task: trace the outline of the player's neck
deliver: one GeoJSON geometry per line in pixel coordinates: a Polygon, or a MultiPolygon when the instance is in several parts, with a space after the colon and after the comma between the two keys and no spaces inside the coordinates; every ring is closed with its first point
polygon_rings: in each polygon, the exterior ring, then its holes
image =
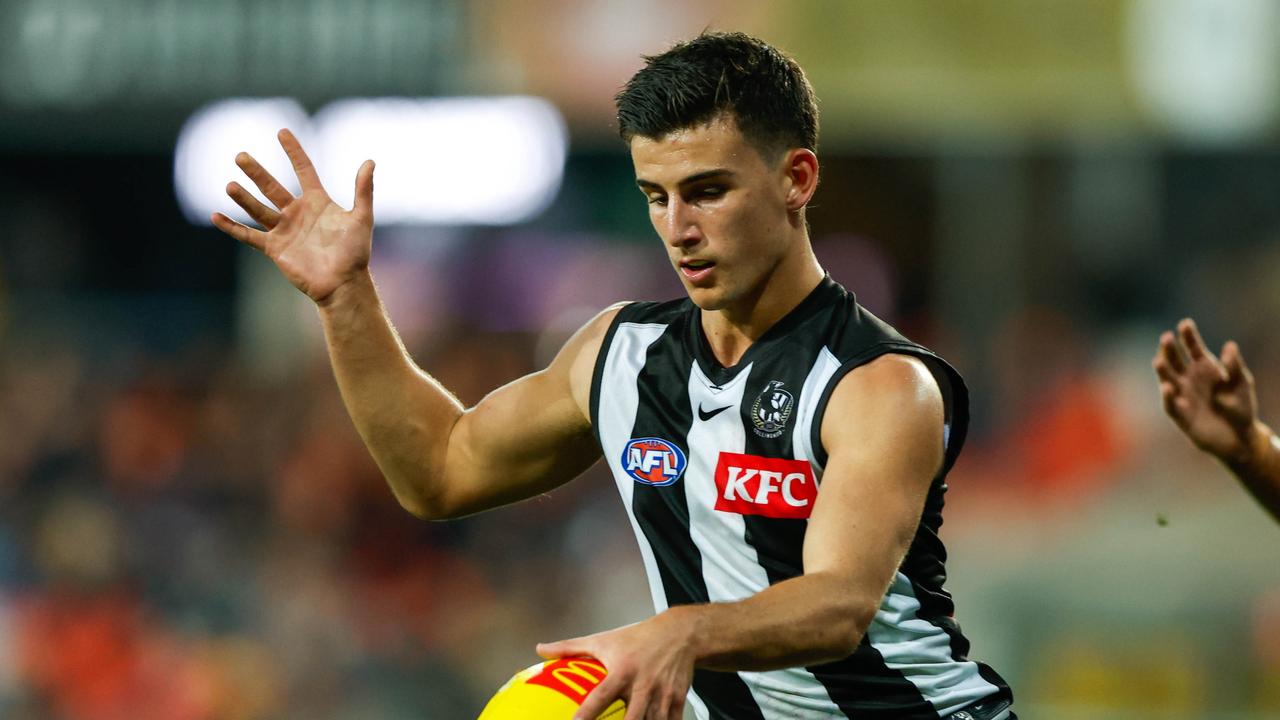
{"type": "Polygon", "coordinates": [[[789,257],[772,272],[755,292],[728,307],[713,311],[702,310],[701,321],[704,334],[717,360],[726,368],[736,365],[751,345],[806,298],[826,275],[805,242],[802,250],[789,257]]]}

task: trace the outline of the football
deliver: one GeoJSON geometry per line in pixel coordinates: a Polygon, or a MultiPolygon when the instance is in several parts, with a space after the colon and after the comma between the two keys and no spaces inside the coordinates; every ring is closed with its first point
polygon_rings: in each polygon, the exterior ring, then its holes
{"type": "MultiPolygon", "coordinates": [[[[608,675],[605,666],[591,658],[576,657],[557,659],[536,664],[517,673],[500,688],[485,707],[477,720],[570,720],[588,695],[608,675]]],[[[598,720],[621,720],[625,713],[625,705],[622,700],[617,700],[598,716],[598,720]]]]}

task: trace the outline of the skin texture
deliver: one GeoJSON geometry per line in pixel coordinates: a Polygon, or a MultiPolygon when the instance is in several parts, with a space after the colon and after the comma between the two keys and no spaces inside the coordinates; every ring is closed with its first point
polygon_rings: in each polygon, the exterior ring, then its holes
{"type": "Polygon", "coordinates": [[[1280,443],[1270,428],[1258,419],[1255,383],[1236,342],[1227,341],[1218,357],[1207,348],[1193,320],[1186,318],[1178,323],[1177,334],[1166,332],[1161,335],[1153,366],[1158,378],[1164,410],[1195,446],[1223,462],[1265,509],[1280,521],[1280,443]]]}
{"type": "MultiPolygon", "coordinates": [[[[372,233],[373,162],[357,172],[355,206],[348,212],[328,198],[301,146],[286,130],[279,136],[301,182],[302,195],[294,198],[245,153],[236,162],[275,207],[264,206],[233,182],[227,191],[264,229],[252,229],[215,213],[218,228],[267,255],[293,285],[317,302],[331,362],[347,411],[402,506],[423,519],[451,519],[541,494],[573,478],[600,457],[589,423],[590,381],[605,331],[618,308],[606,309],[571,338],[547,368],[497,389],[469,410],[413,363],[394,332],[368,270],[372,233]]],[[[546,658],[588,654],[605,663],[610,675],[588,698],[576,717],[593,718],[618,697],[628,701],[626,720],[681,718],[694,667],[728,670],[767,670],[845,658],[857,647],[914,535],[928,489],[943,460],[943,404],[937,384],[920,360],[888,354],[846,375],[833,391],[820,432],[829,459],[803,547],[805,573],[738,602],[676,607],[634,625],[536,648],[546,658]]],[[[805,297],[824,277],[809,245],[803,210],[817,188],[818,160],[807,148],[764,153],[746,140],[729,117],[658,138],[635,138],[630,145],[639,186],[649,202],[651,221],[691,298],[701,309],[701,322],[714,354],[731,367],[757,338],[805,297]],[[690,260],[714,261],[712,271],[691,279],[681,266],[690,260]]]]}

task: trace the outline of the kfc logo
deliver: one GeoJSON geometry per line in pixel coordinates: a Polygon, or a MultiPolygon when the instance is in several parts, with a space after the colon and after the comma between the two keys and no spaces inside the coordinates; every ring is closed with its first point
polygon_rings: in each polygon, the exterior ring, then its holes
{"type": "Polygon", "coordinates": [[[762,457],[753,455],[721,452],[714,475],[717,491],[716,510],[741,514],[790,519],[807,519],[810,515],[819,489],[809,461],[762,457]]]}

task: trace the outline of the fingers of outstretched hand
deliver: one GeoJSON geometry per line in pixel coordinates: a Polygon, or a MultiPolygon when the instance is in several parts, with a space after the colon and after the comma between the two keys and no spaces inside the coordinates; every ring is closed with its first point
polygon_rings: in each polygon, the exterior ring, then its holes
{"type": "Polygon", "coordinates": [[[1172,417],[1177,417],[1179,406],[1177,405],[1178,393],[1176,386],[1173,382],[1162,380],[1160,386],[1162,405],[1165,412],[1172,417]]]}
{"type": "Polygon", "coordinates": [[[290,159],[301,186],[304,191],[312,189],[323,189],[313,164],[297,139],[288,129],[281,129],[278,134],[278,140],[290,159]]]}
{"type": "Polygon", "coordinates": [[[1165,357],[1163,351],[1158,351],[1152,361],[1152,367],[1155,372],[1162,383],[1168,383],[1171,385],[1176,386],[1177,377],[1170,367],[1168,362],[1165,357]]]}
{"type": "Polygon", "coordinates": [[[1160,336],[1158,357],[1163,360],[1169,371],[1179,375],[1186,371],[1186,366],[1180,350],[1174,337],[1173,333],[1166,331],[1160,336]]]}
{"type": "Polygon", "coordinates": [[[375,165],[374,160],[366,160],[358,170],[355,182],[355,197],[353,212],[364,217],[372,217],[373,191],[373,176],[375,165]]]}
{"type": "Polygon", "coordinates": [[[250,228],[235,221],[223,214],[214,212],[211,219],[215,227],[235,239],[260,251],[265,252],[266,233],[250,228]]]}
{"type": "Polygon", "coordinates": [[[238,183],[233,182],[228,184],[226,190],[227,194],[257,222],[265,228],[269,230],[275,227],[281,215],[261,202],[238,183]]]}
{"type": "Polygon", "coordinates": [[[268,200],[275,204],[277,208],[283,209],[293,201],[294,197],[290,191],[282,185],[248,153],[242,152],[236,155],[235,161],[237,165],[254,183],[268,200]]]}
{"type": "Polygon", "coordinates": [[[1251,386],[1254,381],[1253,375],[1247,366],[1239,349],[1238,344],[1233,341],[1228,341],[1224,346],[1222,352],[1222,361],[1227,375],[1228,383],[1234,386],[1242,381],[1251,386]]]}
{"type": "Polygon", "coordinates": [[[1178,331],[1182,346],[1193,362],[1205,356],[1208,352],[1203,340],[1194,321],[1189,318],[1184,318],[1178,324],[1178,331]]]}

